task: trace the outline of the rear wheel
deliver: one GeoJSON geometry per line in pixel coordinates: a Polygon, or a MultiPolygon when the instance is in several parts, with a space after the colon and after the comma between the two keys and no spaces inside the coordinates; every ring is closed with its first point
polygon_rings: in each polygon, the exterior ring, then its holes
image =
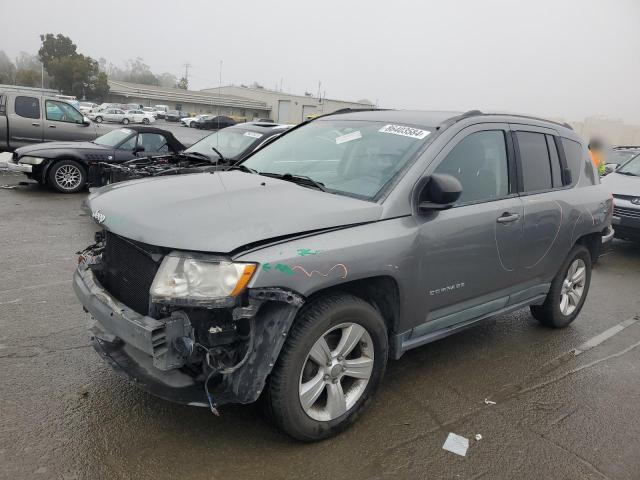
{"type": "Polygon", "coordinates": [[[143,118],[142,122],[144,125],[148,125],[150,122],[151,121],[147,118],[143,118]]]}
{"type": "Polygon", "coordinates": [[[353,423],[369,403],[383,376],[386,366],[388,351],[387,330],[381,315],[373,306],[361,299],[350,295],[333,295],[318,299],[306,305],[297,317],[270,379],[266,400],[270,415],[279,428],[293,437],[305,441],[316,441],[335,435],[353,423]]]}
{"type": "Polygon", "coordinates": [[[101,116],[97,116],[96,118],[95,116],[95,121],[98,123],[102,123],[103,121],[103,117],[101,116]]]}
{"type": "Polygon", "coordinates": [[[196,126],[196,122],[192,121],[191,123],[190,121],[189,127],[191,128],[195,128],[196,126]]]}
{"type": "Polygon", "coordinates": [[[587,296],[590,284],[592,264],[590,253],[587,248],[581,245],[576,245],[569,254],[562,267],[553,280],[545,301],[542,305],[530,307],[532,315],[542,324],[550,327],[561,328],[570,324],[579,315],[587,296]]]}
{"type": "Polygon", "coordinates": [[[63,160],[55,163],[51,168],[48,175],[48,181],[58,192],[65,193],[74,193],[79,191],[84,188],[86,180],[86,175],[83,167],[78,162],[71,160],[63,160]]]}

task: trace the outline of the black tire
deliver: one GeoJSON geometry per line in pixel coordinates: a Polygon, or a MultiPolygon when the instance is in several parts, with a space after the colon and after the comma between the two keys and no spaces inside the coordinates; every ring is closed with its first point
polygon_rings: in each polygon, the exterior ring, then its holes
{"type": "Polygon", "coordinates": [[[148,125],[150,122],[148,118],[143,118],[142,122],[144,125],[148,125]]]}
{"type": "Polygon", "coordinates": [[[381,315],[372,305],[357,297],[345,294],[334,294],[330,296],[321,297],[305,305],[296,318],[271,376],[266,390],[265,405],[268,410],[268,415],[280,430],[297,439],[308,442],[321,440],[335,435],[347,428],[355,421],[369,404],[383,377],[388,357],[388,335],[385,323],[381,315]],[[301,375],[311,348],[319,338],[332,328],[347,322],[358,324],[366,330],[373,344],[374,358],[372,370],[367,384],[357,401],[342,416],[326,421],[321,421],[311,418],[303,409],[300,401],[299,390],[301,375]]]}
{"type": "Polygon", "coordinates": [[[86,172],[83,166],[74,160],[62,160],[55,163],[50,169],[48,173],[48,183],[57,191],[61,193],[75,193],[83,189],[86,183],[86,172]],[[78,180],[73,182],[65,183],[64,179],[60,178],[64,172],[63,168],[69,171],[71,179],[71,174],[78,175],[78,180]]]}
{"type": "Polygon", "coordinates": [[[127,118],[123,118],[122,123],[122,124],[127,125],[130,123],[129,119],[127,118]]]}
{"type": "Polygon", "coordinates": [[[555,328],[564,328],[574,321],[580,312],[588,295],[590,284],[592,269],[592,262],[591,255],[587,248],[581,245],[576,245],[570,252],[562,266],[553,280],[545,301],[542,305],[532,306],[530,308],[532,315],[543,325],[555,328]],[[566,315],[561,311],[561,306],[563,285],[569,269],[573,262],[579,259],[583,261],[586,268],[584,286],[580,299],[575,308],[570,314],[566,315]]]}
{"type": "Polygon", "coordinates": [[[103,117],[99,116],[96,116],[95,121],[98,123],[102,123],[103,121],[103,117]]]}
{"type": "Polygon", "coordinates": [[[191,128],[195,128],[196,126],[196,122],[192,122],[194,121],[190,122],[189,127],[191,128]]]}

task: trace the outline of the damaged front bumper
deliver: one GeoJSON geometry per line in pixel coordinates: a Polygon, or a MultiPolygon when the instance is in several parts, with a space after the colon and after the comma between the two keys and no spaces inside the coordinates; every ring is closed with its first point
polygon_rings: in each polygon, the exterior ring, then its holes
{"type": "MultiPolygon", "coordinates": [[[[197,406],[209,406],[204,387],[205,372],[198,373],[187,365],[184,350],[176,347],[176,340],[189,335],[191,327],[187,315],[173,314],[166,318],[157,319],[139,314],[117,300],[102,287],[91,268],[81,263],[75,273],[73,283],[75,292],[85,309],[91,316],[89,329],[92,343],[97,352],[119,373],[124,375],[140,388],[163,399],[178,403],[197,406]]],[[[265,295],[260,291],[253,291],[248,293],[253,302],[252,308],[238,308],[240,314],[254,316],[254,342],[245,362],[241,367],[229,374],[217,374],[215,380],[208,385],[217,405],[229,403],[250,403],[257,400],[275,363],[293,320],[303,301],[301,297],[291,293],[282,296],[282,301],[274,300],[274,294],[265,295]]]]}

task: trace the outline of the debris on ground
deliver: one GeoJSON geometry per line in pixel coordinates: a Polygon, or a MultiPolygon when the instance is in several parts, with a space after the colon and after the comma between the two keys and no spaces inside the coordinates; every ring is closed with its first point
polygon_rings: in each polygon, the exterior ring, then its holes
{"type": "Polygon", "coordinates": [[[489,400],[486,398],[485,397],[484,403],[488,405],[496,405],[496,402],[489,400]]]}
{"type": "Polygon", "coordinates": [[[450,432],[442,448],[446,450],[461,456],[466,456],[466,453],[469,446],[469,440],[466,438],[450,432]]]}
{"type": "Polygon", "coordinates": [[[475,440],[478,441],[480,441],[482,439],[482,435],[480,434],[476,434],[475,436],[475,440]]]}

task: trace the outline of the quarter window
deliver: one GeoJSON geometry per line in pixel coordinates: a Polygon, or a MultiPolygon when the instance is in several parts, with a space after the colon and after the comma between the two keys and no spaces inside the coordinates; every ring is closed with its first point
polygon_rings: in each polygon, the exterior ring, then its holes
{"type": "Polygon", "coordinates": [[[36,119],[40,119],[40,108],[39,99],[34,97],[21,96],[17,96],[15,100],[15,113],[20,116],[25,118],[36,119]]]}
{"type": "Polygon", "coordinates": [[[571,172],[572,181],[571,184],[575,184],[580,178],[581,167],[582,161],[583,163],[582,149],[581,145],[577,142],[562,137],[562,144],[566,158],[567,166],[571,172]]]}
{"type": "Polygon", "coordinates": [[[523,191],[530,192],[552,189],[552,179],[550,162],[548,149],[544,134],[518,131],[516,134],[518,146],[520,154],[523,182],[523,191]]]}
{"type": "Polygon", "coordinates": [[[474,203],[493,200],[504,197],[509,194],[508,167],[504,132],[497,130],[474,132],[458,143],[436,168],[435,173],[442,173],[451,175],[457,178],[462,185],[462,194],[457,203],[474,203]]]}

